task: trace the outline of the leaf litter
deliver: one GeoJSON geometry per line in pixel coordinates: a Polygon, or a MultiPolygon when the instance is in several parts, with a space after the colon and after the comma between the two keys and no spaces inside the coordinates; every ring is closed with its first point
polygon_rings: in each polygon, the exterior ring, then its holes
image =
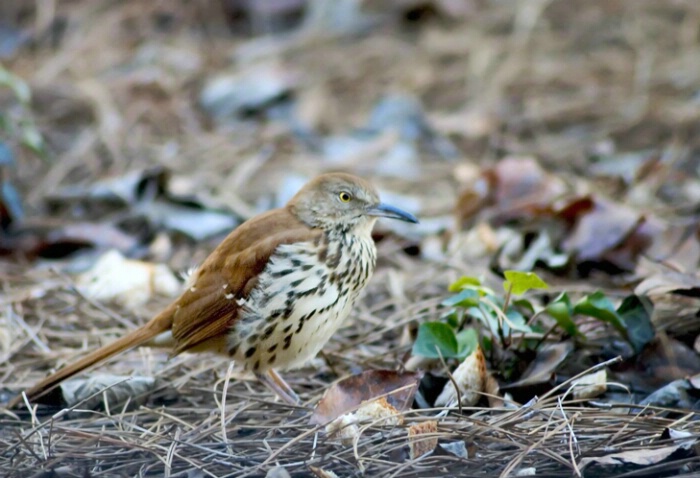
{"type": "Polygon", "coordinates": [[[79,278],[105,253],[119,252],[152,272],[163,261],[174,272],[196,267],[231,226],[284,200],[298,185],[319,172],[340,168],[373,177],[386,197],[395,197],[419,215],[423,225],[411,230],[378,224],[379,269],[351,321],[306,368],[285,374],[306,405],[291,410],[218,357],[175,357],[155,348],[138,349],[101,368],[77,404],[0,412],[0,464],[10,477],[42,470],[62,476],[164,475],[263,476],[281,466],[291,476],[429,476],[468,473],[477,477],[533,473],[559,476],[670,475],[697,470],[698,270],[700,251],[698,156],[698,9],[694,2],[431,2],[366,5],[350,1],[333,7],[311,0],[268,11],[249,2],[226,2],[225,12],[203,3],[172,4],[57,2],[53,10],[15,1],[2,6],[13,43],[6,50],[0,96],[1,197],[0,402],[87,350],[110,341],[145,320],[167,303],[169,293],[107,298],[79,288],[79,278]],[[455,340],[447,354],[430,358],[412,408],[394,407],[401,420],[359,420],[351,447],[341,444],[308,419],[331,383],[368,370],[401,371],[424,324],[446,323],[455,340]],[[444,315],[450,310],[448,286],[461,276],[476,276],[493,291],[500,290],[504,270],[515,268],[544,276],[551,289],[525,292],[517,315],[472,311],[455,321],[444,315]],[[495,345],[483,351],[492,384],[478,380],[482,400],[453,409],[430,408],[476,343],[495,345]],[[583,377],[595,376],[596,398],[575,395],[583,377]],[[141,391],[117,388],[134,372],[141,391]],[[507,388],[525,384],[515,398],[507,388]],[[121,399],[139,394],[136,404],[121,399]]]}

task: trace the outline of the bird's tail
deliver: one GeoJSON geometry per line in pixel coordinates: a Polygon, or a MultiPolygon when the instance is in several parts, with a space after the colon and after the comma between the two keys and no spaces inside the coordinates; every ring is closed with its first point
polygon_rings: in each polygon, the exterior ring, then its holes
{"type": "MultiPolygon", "coordinates": [[[[90,353],[78,361],[66,366],[45,378],[24,392],[30,401],[45,394],[67,379],[120,353],[144,344],[158,335],[171,329],[172,325],[172,315],[167,309],[147,323],[123,337],[90,353]]],[[[21,394],[11,399],[7,407],[10,409],[22,402],[23,398],[21,394]]]]}

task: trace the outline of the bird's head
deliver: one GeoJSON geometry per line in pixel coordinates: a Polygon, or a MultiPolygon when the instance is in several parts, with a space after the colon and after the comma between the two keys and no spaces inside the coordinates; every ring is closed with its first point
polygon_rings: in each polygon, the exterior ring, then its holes
{"type": "Polygon", "coordinates": [[[380,202],[377,191],[369,182],[349,174],[341,173],[327,173],[319,176],[307,183],[289,202],[287,206],[300,220],[312,227],[316,227],[326,230],[363,230],[370,231],[377,218],[382,217],[417,223],[417,219],[412,215],[393,206],[380,202]]]}

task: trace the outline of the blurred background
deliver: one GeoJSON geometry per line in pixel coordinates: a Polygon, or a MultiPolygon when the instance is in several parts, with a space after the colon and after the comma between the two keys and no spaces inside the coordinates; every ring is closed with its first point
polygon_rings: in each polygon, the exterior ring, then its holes
{"type": "Polygon", "coordinates": [[[440,259],[448,246],[444,231],[469,225],[485,205],[496,206],[499,214],[512,207],[513,197],[555,189],[534,201],[548,205],[566,192],[581,194],[602,190],[609,197],[649,211],[696,213],[700,195],[698,184],[698,116],[700,112],[700,8],[694,1],[406,0],[371,2],[356,0],[243,0],[168,2],[50,1],[7,1],[0,4],[1,111],[0,161],[3,183],[3,222],[5,230],[27,234],[0,242],[1,249],[41,257],[61,257],[96,240],[130,241],[117,247],[184,267],[193,261],[189,250],[178,259],[168,245],[171,234],[153,246],[163,229],[175,229],[191,240],[215,244],[230,227],[253,214],[283,204],[305,180],[324,170],[346,170],[370,178],[380,186],[385,198],[421,216],[422,226],[394,231],[411,241],[410,253],[440,259]],[[94,223],[96,217],[108,231],[58,229],[48,218],[94,223]],[[512,162],[501,170],[486,170],[504,157],[512,162]],[[47,238],[46,227],[62,240],[47,238]]]}

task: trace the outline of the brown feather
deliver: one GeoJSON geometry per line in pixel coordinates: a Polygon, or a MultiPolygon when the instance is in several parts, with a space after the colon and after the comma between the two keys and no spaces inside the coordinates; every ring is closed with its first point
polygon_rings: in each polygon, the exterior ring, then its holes
{"type": "MultiPolygon", "coordinates": [[[[123,337],[111,343],[92,352],[86,356],[43,379],[24,392],[30,400],[45,394],[65,380],[115,355],[143,344],[149,341],[158,335],[169,330],[172,324],[170,316],[167,309],[147,323],[123,337]]],[[[22,395],[18,395],[8,402],[8,408],[12,408],[17,405],[23,400],[22,395]]]]}
{"type": "Polygon", "coordinates": [[[193,279],[191,288],[183,293],[177,301],[173,318],[172,335],[177,344],[173,352],[177,354],[195,347],[201,350],[201,345],[226,333],[237,319],[239,309],[238,300],[244,300],[254,287],[258,277],[267,264],[271,255],[279,245],[312,240],[322,233],[318,230],[312,229],[297,219],[287,208],[270,211],[243,224],[229,235],[204,262],[193,279]]]}
{"type": "MultiPolygon", "coordinates": [[[[174,355],[188,350],[222,352],[226,334],[237,317],[239,308],[237,299],[244,299],[254,286],[258,276],[263,270],[274,250],[281,244],[312,240],[322,233],[302,223],[287,207],[270,211],[247,221],[231,232],[207,258],[195,274],[192,286],[155,318],[127,335],[97,350],[43,379],[24,393],[31,399],[43,395],[65,380],[116,355],[148,342],[163,332],[171,331],[175,344],[174,355]],[[234,299],[226,299],[227,295],[233,294],[234,299]]],[[[9,402],[9,408],[19,404],[23,397],[19,396],[9,402]]]]}

